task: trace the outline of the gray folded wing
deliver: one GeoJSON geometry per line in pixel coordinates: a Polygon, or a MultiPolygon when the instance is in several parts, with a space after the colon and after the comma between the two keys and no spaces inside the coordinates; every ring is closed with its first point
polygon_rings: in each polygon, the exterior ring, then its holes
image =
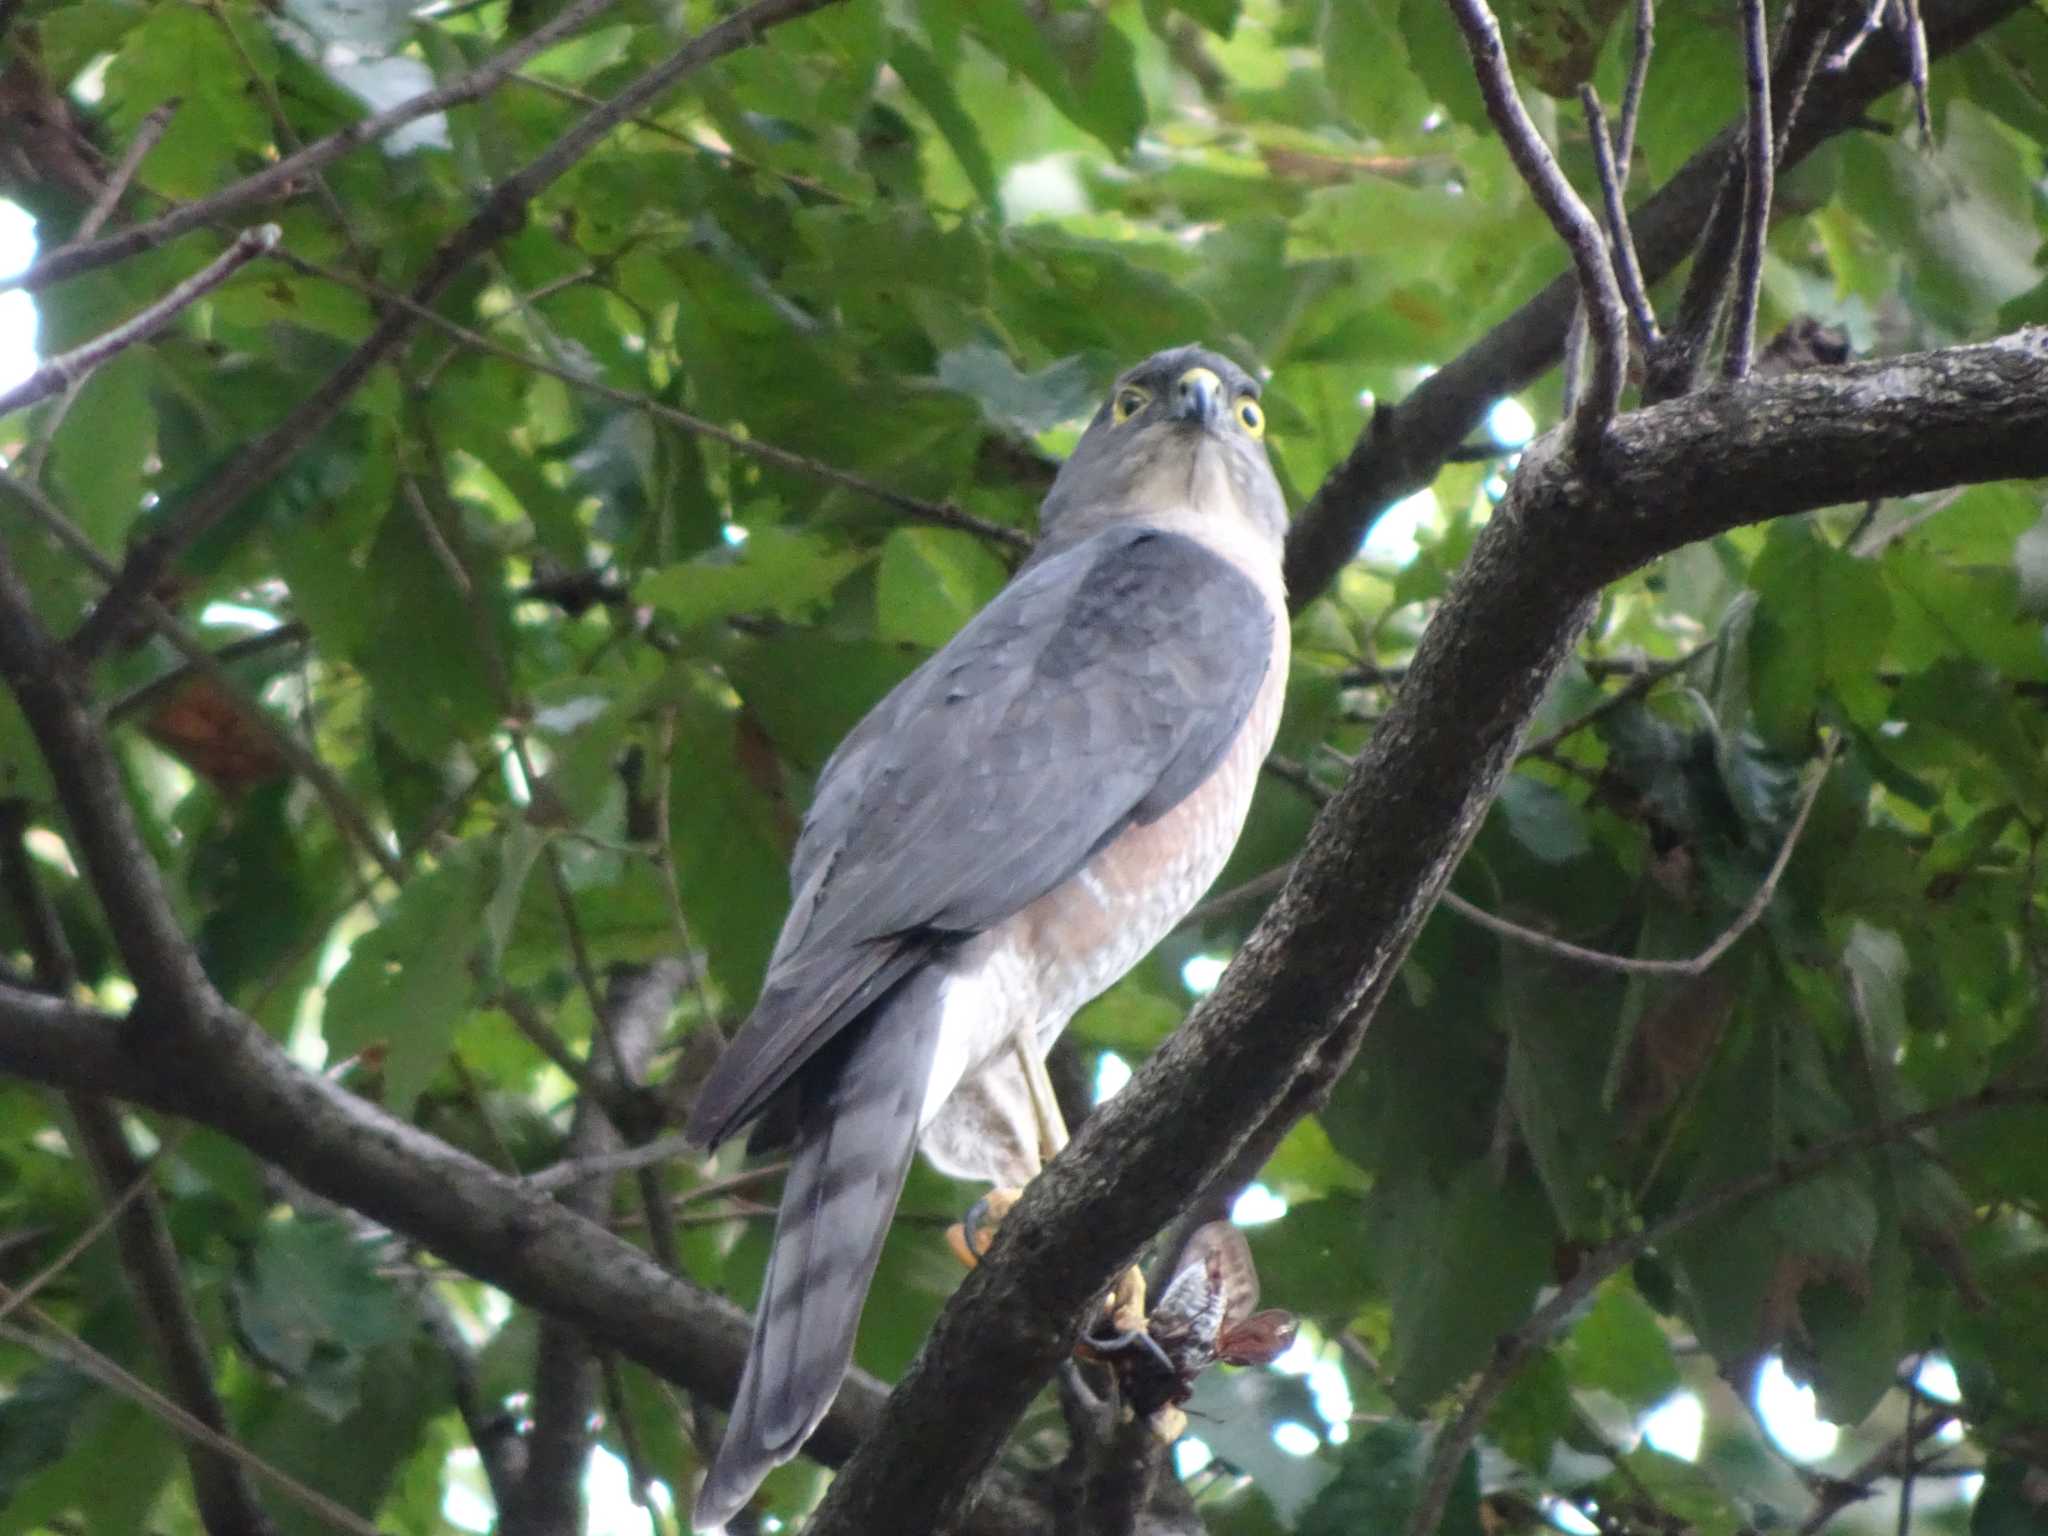
{"type": "Polygon", "coordinates": [[[945,943],[994,926],[1065,881],[1126,827],[1160,817],[1205,781],[1241,728],[1269,664],[1274,617],[1258,588],[1234,566],[1184,535],[1125,525],[1026,566],[994,602],[884,700],[844,742],[823,773],[793,861],[794,905],[777,944],[759,1005],[706,1083],[691,1117],[691,1134],[712,1144],[745,1123],[825,1044],[945,943]]]}

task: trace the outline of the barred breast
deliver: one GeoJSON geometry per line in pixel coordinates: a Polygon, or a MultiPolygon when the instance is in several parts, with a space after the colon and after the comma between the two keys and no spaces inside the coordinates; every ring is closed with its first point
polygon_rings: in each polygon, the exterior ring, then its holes
{"type": "Polygon", "coordinates": [[[1010,1050],[1019,1038],[1028,1038],[1042,1057],[1078,1009],[1115,983],[1179,923],[1221,872],[1242,829],[1260,768],[1277,732],[1290,656],[1284,606],[1276,620],[1272,662],[1240,731],[1209,780],[1155,822],[1130,828],[1088,862],[1078,875],[966,945],[952,959],[942,993],[944,1023],[921,1118],[921,1151],[939,1170],[955,1177],[1019,1186],[1036,1172],[1037,1160],[1028,1096],[1010,1050]]]}

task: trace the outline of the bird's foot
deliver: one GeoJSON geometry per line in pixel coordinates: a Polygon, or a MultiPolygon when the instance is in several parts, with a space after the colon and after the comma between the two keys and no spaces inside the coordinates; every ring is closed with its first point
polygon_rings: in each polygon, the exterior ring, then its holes
{"type": "Polygon", "coordinates": [[[1149,1335],[1149,1321],[1146,1310],[1147,1290],[1143,1272],[1134,1264],[1120,1276],[1108,1293],[1104,1302],[1104,1316],[1111,1331],[1118,1336],[1149,1335]]]}
{"type": "Polygon", "coordinates": [[[1022,1188],[1005,1186],[993,1189],[970,1207],[962,1222],[953,1224],[947,1231],[947,1241],[954,1254],[965,1267],[973,1269],[987,1253],[1003,1220],[1021,1197],[1022,1188]]]}

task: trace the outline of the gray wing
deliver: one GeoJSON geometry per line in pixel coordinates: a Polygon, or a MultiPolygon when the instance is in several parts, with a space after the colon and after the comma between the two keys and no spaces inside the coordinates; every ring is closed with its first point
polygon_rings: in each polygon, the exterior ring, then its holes
{"type": "Polygon", "coordinates": [[[1130,825],[1155,820],[1204,782],[1240,729],[1270,662],[1272,613],[1255,584],[1228,562],[1185,536],[1139,526],[1110,530],[1022,571],[991,605],[886,698],[849,737],[825,768],[793,862],[794,904],[771,961],[760,1004],[707,1081],[691,1117],[692,1135],[713,1143],[744,1123],[825,1043],[946,942],[991,928],[1072,876],[1088,858],[1130,825]]]}

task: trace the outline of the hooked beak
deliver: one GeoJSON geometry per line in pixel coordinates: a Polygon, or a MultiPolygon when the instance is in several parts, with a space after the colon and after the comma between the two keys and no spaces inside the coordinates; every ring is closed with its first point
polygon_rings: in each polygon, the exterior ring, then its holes
{"type": "Polygon", "coordinates": [[[1225,393],[1222,380],[1214,371],[1205,367],[1195,367],[1184,373],[1176,383],[1170,415],[1172,420],[1190,422],[1206,429],[1212,428],[1222,420],[1225,393]]]}

